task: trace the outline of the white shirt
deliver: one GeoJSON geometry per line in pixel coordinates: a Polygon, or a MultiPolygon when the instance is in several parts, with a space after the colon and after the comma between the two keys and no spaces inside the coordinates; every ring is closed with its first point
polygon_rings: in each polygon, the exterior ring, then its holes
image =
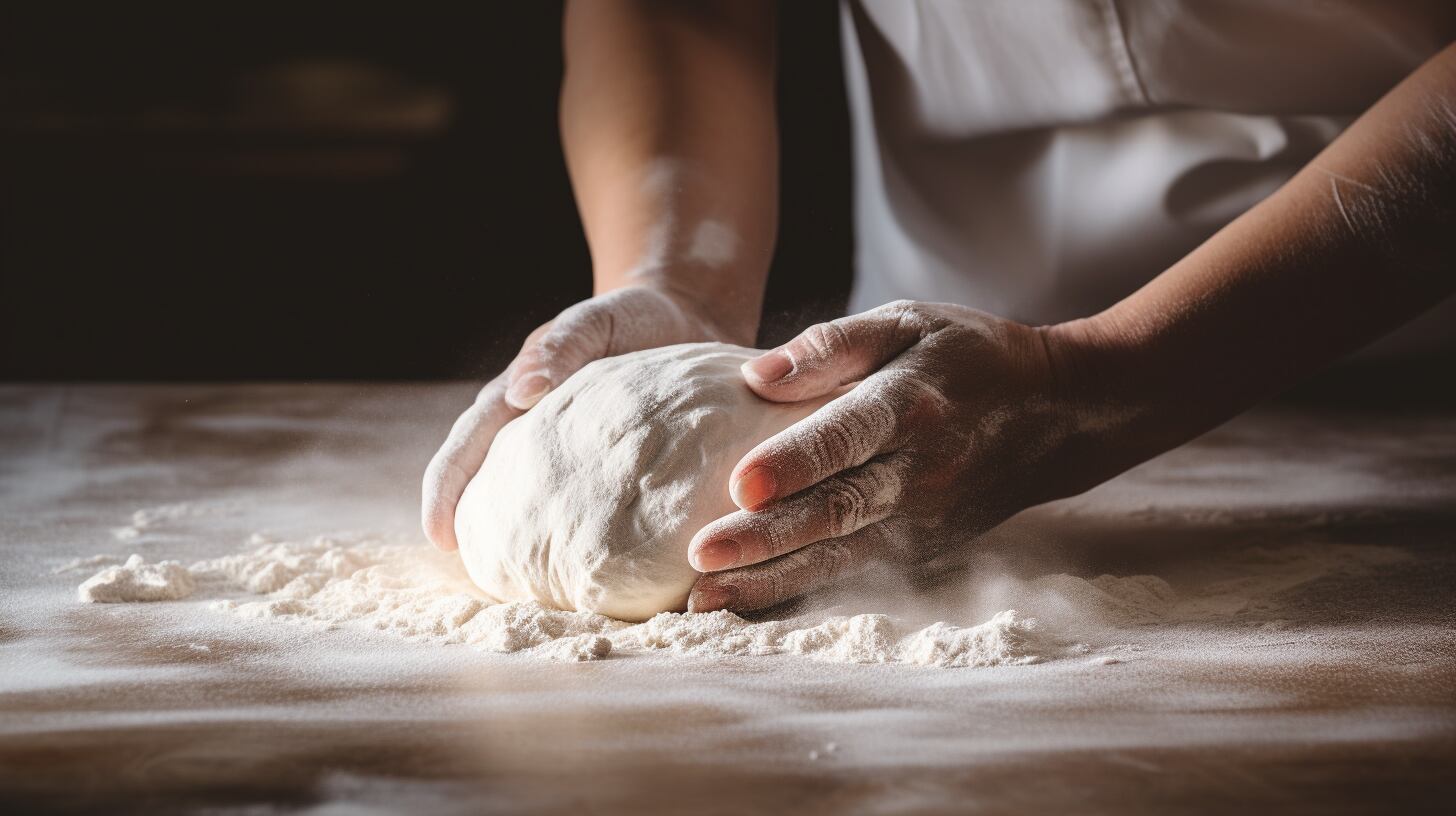
{"type": "Polygon", "coordinates": [[[960,303],[1036,325],[1095,314],[1135,290],[1283,183],[1377,99],[1456,36],[1456,3],[1407,0],[847,0],[842,16],[854,149],[857,274],[850,307],[855,312],[898,298],[960,303]]]}

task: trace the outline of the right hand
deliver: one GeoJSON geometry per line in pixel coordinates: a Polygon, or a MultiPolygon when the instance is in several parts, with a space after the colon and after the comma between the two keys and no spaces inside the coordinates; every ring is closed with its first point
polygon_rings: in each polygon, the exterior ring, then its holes
{"type": "Polygon", "coordinates": [[[699,341],[752,342],[752,331],[730,331],[709,317],[707,308],[686,296],[664,287],[643,285],[618,289],[574,305],[530,334],[519,353],[505,371],[485,385],[474,402],[455,422],[449,435],[424,472],[421,520],[427,537],[441,550],[457,550],[454,522],[456,507],[467,485],[481,466],[496,434],[507,422],[529,409],[581,367],[597,359],[660,346],[699,341]]]}

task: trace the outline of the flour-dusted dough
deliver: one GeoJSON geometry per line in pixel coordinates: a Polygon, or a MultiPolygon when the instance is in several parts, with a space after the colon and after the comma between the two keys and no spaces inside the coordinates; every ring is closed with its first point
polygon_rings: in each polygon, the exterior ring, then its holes
{"type": "Polygon", "coordinates": [[[535,600],[560,609],[598,612],[624,620],[641,621],[659,612],[682,610],[697,574],[686,558],[691,537],[707,523],[736,509],[726,486],[732,468],[753,446],[811,413],[825,400],[787,405],[768,403],[750,392],[742,378],[739,365],[760,352],[727,344],[703,343],[652,349],[592,362],[499,432],[480,471],[467,488],[456,512],[456,529],[464,564],[475,583],[498,601],[535,600]]]}

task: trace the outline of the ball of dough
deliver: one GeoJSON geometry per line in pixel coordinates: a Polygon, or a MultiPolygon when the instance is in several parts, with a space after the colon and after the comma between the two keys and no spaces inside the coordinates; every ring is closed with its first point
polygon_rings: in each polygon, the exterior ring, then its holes
{"type": "Polygon", "coordinates": [[[586,366],[499,432],[479,473],[469,484],[456,511],[456,532],[465,566],[476,585],[498,601],[536,600],[554,608],[597,612],[628,621],[644,620],[659,612],[683,610],[697,574],[686,559],[691,537],[706,524],[737,509],[728,492],[728,478],[736,462],[754,446],[812,412],[826,400],[785,405],[766,402],[752,393],[743,381],[739,366],[760,351],[720,343],[699,343],[652,349],[600,360],[586,366]]]}

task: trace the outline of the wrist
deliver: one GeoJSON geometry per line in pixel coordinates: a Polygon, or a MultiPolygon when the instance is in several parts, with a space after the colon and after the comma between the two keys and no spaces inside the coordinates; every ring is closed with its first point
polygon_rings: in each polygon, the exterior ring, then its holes
{"type": "Polygon", "coordinates": [[[1059,419],[1059,427],[1052,431],[1054,454],[1049,458],[1044,480],[1050,493],[1043,501],[1079,494],[1177,443],[1165,444],[1159,425],[1166,412],[1148,387],[1155,379],[1151,364],[1134,335],[1105,314],[1038,328],[1049,365],[1049,393],[1059,419]]]}
{"type": "Polygon", "coordinates": [[[701,291],[698,287],[683,284],[664,272],[644,270],[620,277],[613,284],[604,286],[599,284],[594,294],[599,295],[621,289],[636,288],[651,291],[671,302],[688,324],[688,333],[702,335],[700,339],[731,343],[743,346],[753,346],[756,338],[761,310],[761,296],[753,298],[735,297],[722,293],[701,291]]]}
{"type": "Polygon", "coordinates": [[[1036,328],[1042,338],[1050,368],[1054,399],[1060,404],[1071,406],[1096,406],[1124,402],[1130,399],[1125,378],[1135,354],[1127,334],[1116,329],[1104,314],[1036,328]]]}

